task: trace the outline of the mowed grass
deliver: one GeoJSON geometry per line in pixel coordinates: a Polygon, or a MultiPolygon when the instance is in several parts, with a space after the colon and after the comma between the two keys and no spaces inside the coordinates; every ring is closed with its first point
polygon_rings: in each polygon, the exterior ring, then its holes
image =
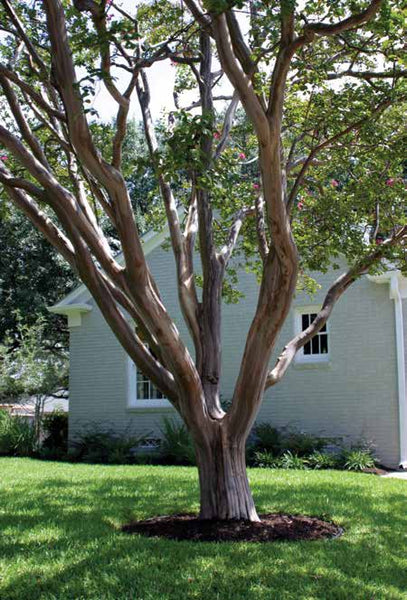
{"type": "Polygon", "coordinates": [[[0,600],[72,599],[113,600],[175,600],[192,599],[206,600],[364,599],[407,599],[407,481],[380,479],[376,476],[333,471],[317,472],[307,471],[251,470],[250,477],[259,512],[281,511],[321,516],[338,523],[346,529],[341,539],[312,542],[281,542],[265,544],[233,543],[219,544],[180,542],[126,535],[118,531],[121,525],[131,519],[198,509],[198,487],[196,470],[192,468],[137,466],[97,466],[42,462],[33,460],[2,458],[0,465],[0,600]]]}

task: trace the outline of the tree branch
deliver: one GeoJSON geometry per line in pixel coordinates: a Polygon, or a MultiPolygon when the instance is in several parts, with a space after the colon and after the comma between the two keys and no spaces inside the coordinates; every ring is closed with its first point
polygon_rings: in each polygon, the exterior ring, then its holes
{"type": "Polygon", "coordinates": [[[326,323],[337,301],[351,284],[361,275],[367,272],[370,267],[381,259],[385,254],[386,249],[403,240],[407,240],[407,226],[403,226],[391,237],[384,241],[381,245],[342,275],[337,279],[327,292],[321,309],[312,323],[307,328],[292,339],[284,348],[277,361],[275,366],[269,373],[266,382],[266,388],[274,385],[279,382],[292,362],[297,352],[301,348],[317,334],[326,323]]]}
{"type": "Polygon", "coordinates": [[[33,134],[21,109],[16,95],[13,90],[6,77],[0,74],[0,84],[2,88],[18,127],[23,138],[27,143],[36,157],[44,166],[47,170],[51,170],[49,163],[41,146],[37,139],[33,134]]]}
{"type": "Polygon", "coordinates": [[[350,69],[349,69],[336,73],[328,73],[326,79],[331,80],[338,79],[344,77],[350,77],[367,80],[372,79],[395,79],[407,77],[407,70],[396,69],[389,71],[357,71],[350,69]]]}
{"type": "Polygon", "coordinates": [[[10,81],[14,83],[23,91],[28,94],[37,105],[51,116],[56,118],[62,121],[66,121],[66,115],[62,112],[52,107],[39,93],[35,91],[33,87],[22,80],[13,72],[9,69],[4,66],[5,65],[0,64],[0,74],[5,76],[10,81]]]}
{"type": "Polygon", "coordinates": [[[227,243],[223,246],[219,253],[219,257],[225,267],[229,261],[238,238],[241,228],[246,217],[250,216],[255,214],[255,206],[252,207],[245,207],[236,212],[232,220],[231,226],[229,230],[227,243]]]}
{"type": "Polygon", "coordinates": [[[43,191],[29,182],[19,181],[11,177],[7,170],[0,164],[0,180],[12,202],[26,215],[33,224],[60,253],[67,261],[75,271],[76,269],[76,259],[74,247],[67,237],[23,190],[24,189],[36,195],[42,195],[43,191]]]}
{"type": "Polygon", "coordinates": [[[238,105],[239,105],[239,94],[235,91],[233,95],[232,99],[226,111],[220,139],[214,155],[214,160],[217,160],[223,151],[225,147],[229,137],[230,131],[232,127],[238,105]]]}
{"type": "MultiPolygon", "coordinates": [[[[201,346],[198,319],[198,303],[191,261],[186,260],[185,241],[181,229],[176,202],[170,185],[166,180],[162,172],[155,169],[165,208],[167,220],[169,227],[171,242],[176,264],[177,272],[179,298],[182,311],[189,330],[193,339],[197,355],[199,355],[201,346]]],[[[150,94],[147,76],[142,69],[136,81],[136,87],[143,119],[145,135],[151,158],[155,167],[155,157],[158,147],[149,106],[150,100],[150,94]]]]}

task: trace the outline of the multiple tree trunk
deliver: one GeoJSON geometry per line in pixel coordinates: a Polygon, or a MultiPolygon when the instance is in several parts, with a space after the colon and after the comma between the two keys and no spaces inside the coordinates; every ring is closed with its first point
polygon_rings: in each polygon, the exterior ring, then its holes
{"type": "MultiPolygon", "coordinates": [[[[248,206],[235,215],[225,247],[216,249],[210,191],[199,183],[223,148],[214,149],[212,134],[201,137],[202,171],[191,174],[191,196],[185,227],[181,223],[170,183],[160,171],[156,173],[165,208],[176,265],[180,305],[195,346],[195,360],[191,357],[165,307],[144,256],[121,166],[121,155],[131,94],[136,90],[142,112],[146,137],[153,162],[157,146],[149,108],[150,93],[144,68],[149,65],[139,51],[131,57],[121,45],[120,50],[132,76],[124,94],[119,93],[110,72],[111,61],[108,43],[101,43],[101,72],[108,91],[118,104],[117,129],[113,142],[113,162],[105,161],[93,143],[76,77],[61,0],[44,0],[52,59],[51,70],[35,50],[9,0],[1,0],[33,64],[42,74],[41,93],[12,73],[11,65],[0,65],[0,83],[20,133],[20,138],[0,125],[0,141],[30,177],[16,177],[0,162],[0,180],[13,202],[18,206],[81,276],[115,335],[133,360],[176,407],[193,435],[200,479],[202,518],[258,520],[246,473],[245,444],[267,387],[280,381],[298,349],[323,327],[337,299],[354,280],[385,253],[385,248],[404,239],[405,227],[337,280],[328,293],[322,308],[314,322],[286,346],[272,371],[269,367],[270,357],[289,310],[297,282],[298,258],[291,228],[292,201],[306,171],[302,170],[291,195],[287,189],[285,166],[282,160],[281,138],[285,83],[293,55],[317,36],[330,35],[361,26],[375,15],[382,1],[373,0],[365,11],[335,25],[322,23],[307,24],[300,37],[294,34],[294,11],[282,6],[280,40],[268,101],[255,88],[256,67],[233,13],[207,15],[193,0],[185,1],[200,28],[199,72],[191,58],[196,75],[203,115],[213,115],[211,58],[215,42],[221,66],[235,88],[231,110],[227,112],[224,131],[228,131],[239,98],[258,138],[261,190],[254,207],[248,206]],[[221,356],[221,298],[224,275],[245,218],[256,217],[263,272],[257,305],[247,338],[230,409],[226,415],[220,404],[221,356]],[[60,145],[68,163],[71,186],[64,187],[54,175],[43,150],[21,109],[15,87],[35,108],[37,117],[60,145]],[[94,216],[89,198],[92,192],[115,228],[122,246],[125,264],[119,266],[94,216]],[[199,301],[194,280],[193,260],[194,242],[197,231],[203,272],[203,298],[199,301]],[[147,341],[152,353],[129,324],[125,312],[131,316],[147,341]],[[40,206],[45,205],[55,217],[52,221],[40,206]]],[[[106,33],[105,7],[93,0],[75,0],[76,9],[89,12],[102,41],[106,33]]],[[[165,46],[162,51],[171,57],[171,50],[165,46]]]]}

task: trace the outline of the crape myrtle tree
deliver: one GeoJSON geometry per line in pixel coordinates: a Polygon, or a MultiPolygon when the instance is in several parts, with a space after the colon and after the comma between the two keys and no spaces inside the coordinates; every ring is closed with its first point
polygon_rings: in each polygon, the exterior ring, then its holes
{"type": "Polygon", "coordinates": [[[383,259],[402,266],[407,228],[403,204],[403,114],[405,63],[405,10],[398,1],[295,1],[237,3],[221,0],[141,3],[132,15],[115,0],[49,0],[26,2],[0,0],[3,47],[0,68],[2,103],[0,180],[9,197],[77,272],[128,355],[173,404],[190,430],[195,446],[201,493],[201,518],[258,520],[245,469],[245,443],[267,388],[280,382],[298,350],[322,328],[339,298],[360,275],[378,267],[383,259]],[[163,210],[155,209],[157,223],[166,221],[175,262],[180,307],[194,345],[194,357],[189,351],[161,299],[159,287],[148,268],[122,170],[122,150],[132,96],[139,101],[150,160],[163,210]],[[226,414],[220,405],[222,290],[233,294],[234,268],[240,261],[252,265],[260,282],[230,407],[226,414]],[[273,366],[270,360],[299,282],[307,284],[308,268],[324,269],[341,254],[351,266],[332,284],[312,325],[285,345],[273,366]],[[174,92],[175,111],[157,128],[151,118],[148,70],[156,61],[171,61],[176,73],[174,92]],[[103,84],[117,107],[116,127],[109,145],[98,145],[90,124],[97,119],[92,103],[95,88],[103,84]],[[124,263],[119,262],[99,223],[102,214],[109,220],[120,242],[124,263]],[[193,258],[198,251],[201,267],[196,277],[193,258]],[[237,118],[238,106],[247,118],[237,118]]]}

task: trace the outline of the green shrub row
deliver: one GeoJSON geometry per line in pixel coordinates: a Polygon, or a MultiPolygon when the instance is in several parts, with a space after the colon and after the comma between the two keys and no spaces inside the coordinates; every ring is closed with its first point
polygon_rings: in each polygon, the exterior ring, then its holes
{"type": "MultiPolygon", "coordinates": [[[[196,465],[195,456],[192,440],[185,426],[169,419],[164,419],[160,442],[154,451],[140,451],[148,436],[136,436],[127,431],[119,435],[111,430],[95,425],[90,426],[83,431],[81,436],[68,448],[68,424],[67,415],[57,410],[43,418],[42,426],[43,436],[41,445],[38,444],[33,427],[23,418],[11,415],[6,411],[0,411],[0,455],[23,456],[35,456],[46,459],[93,463],[116,464],[141,464],[196,465]]],[[[248,466],[263,468],[306,469],[328,469],[333,468],[360,471],[375,467],[375,460],[370,449],[362,446],[347,449],[338,445],[336,440],[314,436],[310,434],[288,429],[277,429],[268,424],[261,424],[256,426],[248,444],[247,455],[248,466]]]]}
{"type": "Polygon", "coordinates": [[[356,471],[362,471],[375,467],[375,460],[369,449],[358,448],[344,449],[338,454],[334,454],[326,452],[316,451],[308,456],[299,456],[288,450],[278,457],[273,456],[269,451],[256,451],[253,462],[253,466],[261,468],[272,468],[295,469],[342,469],[356,471]]]}
{"type": "Polygon", "coordinates": [[[256,426],[248,446],[248,453],[247,460],[248,464],[255,467],[265,468],[304,469],[342,469],[358,471],[374,468],[376,463],[372,450],[363,443],[349,449],[342,446],[337,439],[315,436],[311,434],[285,428],[278,429],[267,423],[263,423],[256,426]]]}
{"type": "Polygon", "coordinates": [[[22,456],[26,457],[35,456],[49,456],[55,459],[62,458],[66,455],[67,450],[68,430],[68,419],[66,414],[57,410],[43,418],[41,425],[42,433],[42,440],[39,442],[35,428],[27,418],[16,415],[11,415],[9,411],[2,409],[0,412],[0,456],[22,456]]]}

